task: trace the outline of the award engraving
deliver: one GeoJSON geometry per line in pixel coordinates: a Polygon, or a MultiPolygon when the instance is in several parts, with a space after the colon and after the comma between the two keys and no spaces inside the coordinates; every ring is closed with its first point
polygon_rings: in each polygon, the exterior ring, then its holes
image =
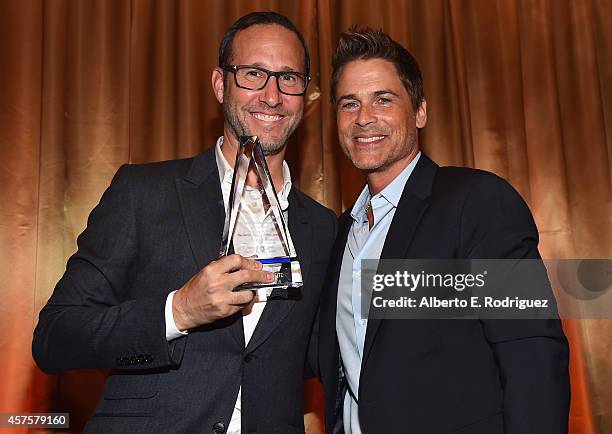
{"type": "Polygon", "coordinates": [[[242,285],[234,290],[258,290],[259,297],[271,295],[273,289],[299,288],[303,285],[301,272],[295,248],[273,184],[261,145],[257,136],[241,136],[239,149],[236,158],[225,222],[220,256],[237,253],[261,262],[264,270],[273,272],[277,278],[271,283],[255,283],[242,285]],[[248,186],[246,180],[250,171],[256,174],[257,187],[248,186]]]}

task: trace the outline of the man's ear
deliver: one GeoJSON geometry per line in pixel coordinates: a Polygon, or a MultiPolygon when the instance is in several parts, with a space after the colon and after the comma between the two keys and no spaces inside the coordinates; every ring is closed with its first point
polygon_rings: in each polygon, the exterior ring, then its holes
{"type": "Polygon", "coordinates": [[[415,115],[416,119],[416,127],[418,128],[422,128],[426,125],[427,119],[427,110],[426,112],[427,105],[425,100],[423,100],[420,105],[415,115]]]}
{"type": "Polygon", "coordinates": [[[211,79],[212,81],[212,86],[215,96],[219,103],[223,103],[224,87],[224,76],[223,71],[217,67],[213,70],[211,79]]]}

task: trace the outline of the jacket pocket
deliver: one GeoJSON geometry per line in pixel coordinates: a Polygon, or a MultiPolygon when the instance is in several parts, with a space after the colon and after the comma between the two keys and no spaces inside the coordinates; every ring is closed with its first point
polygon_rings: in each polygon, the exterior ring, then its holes
{"type": "Polygon", "coordinates": [[[145,417],[131,417],[121,416],[99,415],[101,416],[94,415],[88,422],[83,431],[83,434],[106,434],[110,433],[117,434],[149,434],[156,432],[150,423],[151,418],[145,417]]]}
{"type": "Polygon", "coordinates": [[[106,400],[121,399],[153,398],[158,392],[159,374],[113,374],[107,380],[103,396],[106,400]]]}
{"type": "Polygon", "coordinates": [[[158,393],[159,376],[156,374],[142,374],[138,375],[128,374],[113,374],[107,380],[102,399],[100,399],[93,414],[92,420],[102,418],[110,421],[117,417],[124,418],[124,417],[141,418],[145,419],[153,415],[154,411],[154,406],[157,400],[155,398],[158,393]]]}

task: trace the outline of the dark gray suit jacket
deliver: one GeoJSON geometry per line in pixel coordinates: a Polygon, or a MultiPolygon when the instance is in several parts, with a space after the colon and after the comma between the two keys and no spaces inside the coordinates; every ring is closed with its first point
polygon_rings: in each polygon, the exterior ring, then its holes
{"type": "Polygon", "coordinates": [[[242,432],[276,433],[303,432],[302,384],[307,354],[323,280],[336,229],[336,219],[333,213],[294,188],[289,195],[289,228],[299,256],[304,280],[300,299],[269,300],[246,349],[240,314],[192,330],[188,336],[167,342],[165,336],[164,305],[169,292],[180,287],[203,267],[218,257],[224,220],[224,209],[214,152],[210,150],[194,158],[142,165],[127,165],[120,168],[98,206],[91,212],[86,230],[78,237],[78,252],[69,259],[66,271],[40,315],[34,335],[33,354],[38,365],[48,373],[81,368],[113,368],[97,407],[86,428],[87,432],[221,433],[226,431],[240,385],[242,389],[242,432]]]}
{"type": "MultiPolygon", "coordinates": [[[[568,345],[559,320],[480,320],[474,319],[414,320],[370,319],[367,326],[359,385],[359,416],[363,434],[560,434],[567,433],[570,394],[568,368],[568,345]]],[[[465,259],[538,258],[538,233],[528,207],[508,183],[491,173],[465,168],[439,167],[423,153],[405,187],[384,244],[380,259],[465,259]]],[[[320,369],[325,392],[327,433],[342,427],[340,410],[343,396],[339,396],[339,349],[335,326],[339,274],[344,250],[352,220],[348,212],[341,216],[327,284],[321,303],[319,338],[320,369]]],[[[545,281],[543,291],[550,290],[545,281]]]]}

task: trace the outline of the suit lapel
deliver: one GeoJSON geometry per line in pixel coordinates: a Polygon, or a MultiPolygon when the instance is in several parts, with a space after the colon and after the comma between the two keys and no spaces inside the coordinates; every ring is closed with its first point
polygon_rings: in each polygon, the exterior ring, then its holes
{"type": "Polygon", "coordinates": [[[215,158],[214,150],[209,150],[195,158],[189,172],[185,178],[179,178],[175,180],[185,224],[192,252],[199,270],[218,256],[221,245],[221,240],[225,216],[224,206],[215,158]]]}
{"type": "MultiPolygon", "coordinates": [[[[292,189],[289,196],[288,223],[290,233],[296,249],[304,283],[305,283],[301,290],[306,292],[309,288],[307,282],[312,256],[312,249],[311,242],[313,238],[312,232],[314,229],[309,220],[308,212],[294,190],[292,189]]],[[[247,352],[252,352],[266,340],[280,323],[284,320],[296,303],[296,299],[270,299],[266,304],[264,309],[246,349],[247,352]]]]}
{"type": "MultiPolygon", "coordinates": [[[[225,211],[214,150],[213,148],[194,158],[191,168],[185,178],[179,178],[175,181],[185,225],[194,259],[197,265],[198,271],[213,260],[217,259],[220,251],[225,215],[225,211]]],[[[244,333],[240,314],[233,318],[227,330],[240,347],[244,347],[244,333]]]]}
{"type": "Polygon", "coordinates": [[[343,256],[350,229],[353,221],[348,211],[339,217],[338,231],[330,259],[330,264],[324,285],[320,307],[320,325],[319,329],[325,331],[320,333],[319,337],[320,341],[320,354],[325,357],[320,357],[322,374],[331,375],[331,379],[338,372],[339,356],[338,358],[339,350],[336,329],[337,304],[339,277],[341,269],[343,256]]]}
{"type": "MultiPolygon", "coordinates": [[[[429,205],[429,198],[431,194],[433,181],[438,166],[422,153],[414,170],[407,182],[386,237],[380,260],[405,258],[419,223],[429,205]]],[[[362,360],[362,373],[377,333],[383,320],[379,319],[372,319],[368,321],[364,345],[364,352],[362,360]]],[[[378,273],[384,273],[379,263],[378,273]]]]}
{"type": "Polygon", "coordinates": [[[302,274],[303,281],[306,282],[309,271],[312,258],[312,247],[311,243],[313,238],[313,232],[317,228],[313,228],[309,218],[308,212],[303,203],[298,196],[294,189],[292,189],[288,198],[289,205],[288,216],[288,224],[290,233],[295,246],[302,274]]]}

